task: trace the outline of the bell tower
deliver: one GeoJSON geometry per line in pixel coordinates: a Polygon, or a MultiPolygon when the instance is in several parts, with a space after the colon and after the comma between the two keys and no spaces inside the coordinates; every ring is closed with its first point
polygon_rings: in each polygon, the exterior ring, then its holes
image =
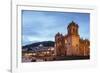
{"type": "Polygon", "coordinates": [[[70,23],[69,24],[67,28],[68,32],[68,38],[67,39],[69,43],[67,45],[69,49],[67,49],[69,55],[78,55],[79,53],[79,40],[80,36],[79,38],[78,28],[79,28],[78,24],[77,24],[73,21],[70,23]]]}
{"type": "Polygon", "coordinates": [[[73,21],[68,25],[67,29],[68,31],[68,35],[78,35],[78,24],[77,24],[73,21]]]}

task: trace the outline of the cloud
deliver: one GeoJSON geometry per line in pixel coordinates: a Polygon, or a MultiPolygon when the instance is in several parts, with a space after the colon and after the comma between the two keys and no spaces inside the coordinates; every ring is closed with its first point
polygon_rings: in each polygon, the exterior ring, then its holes
{"type": "Polygon", "coordinates": [[[91,33],[89,31],[89,14],[87,13],[80,13],[64,12],[55,12],[41,11],[25,10],[23,10],[22,13],[22,29],[23,43],[25,44],[37,41],[43,41],[50,40],[54,40],[54,37],[57,32],[61,32],[63,34],[67,34],[67,27],[69,23],[73,20],[79,24],[79,26],[82,26],[78,29],[80,30],[79,34],[80,33],[82,37],[89,37],[89,34],[87,33],[91,33]],[[84,30],[85,27],[85,32],[84,30]]]}

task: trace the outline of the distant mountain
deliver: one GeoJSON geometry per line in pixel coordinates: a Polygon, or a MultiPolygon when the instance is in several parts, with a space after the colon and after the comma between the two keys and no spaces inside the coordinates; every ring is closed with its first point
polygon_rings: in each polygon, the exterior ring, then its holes
{"type": "Polygon", "coordinates": [[[56,42],[53,41],[44,41],[42,42],[38,42],[30,44],[23,46],[22,45],[22,49],[26,48],[30,49],[31,47],[34,48],[39,46],[48,47],[54,47],[54,43],[56,42]]]}

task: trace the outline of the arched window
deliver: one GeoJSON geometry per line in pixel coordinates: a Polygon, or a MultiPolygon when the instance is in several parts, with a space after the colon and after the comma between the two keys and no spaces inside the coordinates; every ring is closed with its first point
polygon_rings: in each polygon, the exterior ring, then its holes
{"type": "Polygon", "coordinates": [[[75,33],[76,32],[74,27],[73,29],[73,33],[75,33]]]}

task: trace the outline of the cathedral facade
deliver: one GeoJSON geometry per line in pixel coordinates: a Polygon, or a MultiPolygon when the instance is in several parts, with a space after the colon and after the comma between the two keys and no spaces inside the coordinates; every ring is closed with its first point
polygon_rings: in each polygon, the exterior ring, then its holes
{"type": "Polygon", "coordinates": [[[58,32],[55,36],[55,47],[56,55],[59,56],[89,56],[90,54],[90,41],[88,39],[84,39],[80,38],[80,36],[78,32],[79,27],[77,23],[76,25],[76,23],[72,21],[73,22],[69,23],[69,26],[68,24],[67,29],[68,33],[65,35],[62,34],[58,32]]]}

